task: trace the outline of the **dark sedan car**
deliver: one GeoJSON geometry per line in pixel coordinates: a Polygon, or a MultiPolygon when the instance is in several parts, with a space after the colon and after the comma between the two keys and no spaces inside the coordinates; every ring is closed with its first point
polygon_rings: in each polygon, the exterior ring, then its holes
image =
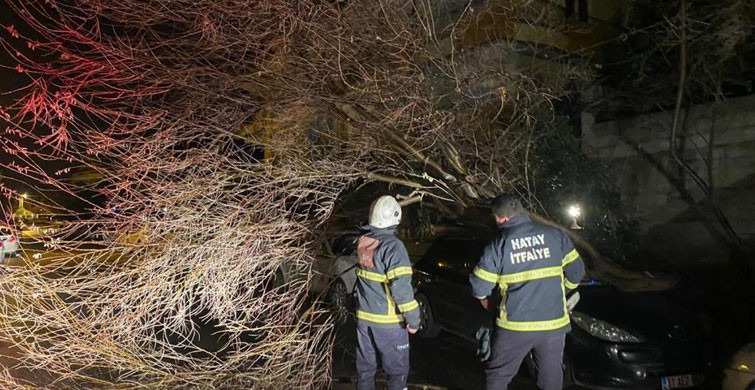
{"type": "MultiPolygon", "coordinates": [[[[564,360],[565,384],[574,384],[594,388],[674,388],[693,387],[703,384],[707,355],[700,345],[702,327],[698,326],[698,318],[675,305],[660,293],[629,293],[592,280],[582,283],[578,291],[581,299],[571,313],[572,331],[567,335],[564,360]]],[[[422,337],[434,337],[442,329],[475,343],[478,329],[494,327],[494,313],[486,312],[471,294],[468,277],[480,257],[484,244],[478,241],[445,239],[436,241],[416,265],[414,277],[423,320],[422,337]]],[[[527,364],[532,369],[531,357],[527,364]]]]}

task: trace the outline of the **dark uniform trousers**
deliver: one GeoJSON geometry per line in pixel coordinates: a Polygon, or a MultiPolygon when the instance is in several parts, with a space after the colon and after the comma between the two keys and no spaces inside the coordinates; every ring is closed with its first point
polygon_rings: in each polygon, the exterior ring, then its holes
{"type": "Polygon", "coordinates": [[[382,328],[368,325],[360,321],[357,327],[357,351],[356,362],[358,374],[358,390],[375,390],[375,376],[378,366],[378,358],[380,358],[384,372],[387,374],[387,390],[402,390],[406,389],[409,370],[409,339],[407,330],[403,328],[382,328]]]}
{"type": "Polygon", "coordinates": [[[548,332],[544,334],[540,332],[518,332],[498,328],[495,333],[491,355],[486,368],[486,390],[505,390],[518,371],[522,362],[531,350],[533,354],[537,372],[537,384],[540,389],[547,390],[561,390],[563,383],[563,372],[562,363],[565,340],[565,334],[561,332],[548,332]]]}

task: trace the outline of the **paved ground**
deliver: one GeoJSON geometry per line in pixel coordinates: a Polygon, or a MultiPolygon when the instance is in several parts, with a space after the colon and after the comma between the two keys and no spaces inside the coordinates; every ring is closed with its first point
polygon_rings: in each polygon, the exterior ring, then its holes
{"type": "MultiPolygon", "coordinates": [[[[411,358],[410,389],[422,389],[433,390],[438,389],[459,390],[463,389],[478,390],[483,388],[484,384],[483,364],[476,359],[474,347],[469,342],[447,333],[441,333],[436,339],[424,339],[417,337],[410,337],[411,358]]],[[[349,389],[355,389],[355,361],[356,335],[355,324],[352,319],[338,326],[336,344],[333,359],[334,390],[349,389]]],[[[535,381],[522,369],[509,388],[513,390],[536,389],[535,381]]],[[[378,390],[381,382],[379,377],[378,382],[378,390]]]]}

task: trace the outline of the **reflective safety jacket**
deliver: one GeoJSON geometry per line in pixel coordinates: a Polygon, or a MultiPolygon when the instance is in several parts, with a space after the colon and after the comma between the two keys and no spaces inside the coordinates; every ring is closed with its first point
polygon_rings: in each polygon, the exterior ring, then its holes
{"type": "Polygon", "coordinates": [[[411,280],[412,270],[411,263],[405,247],[395,234],[396,226],[383,229],[367,226],[368,232],[358,239],[358,250],[359,262],[357,266],[357,282],[356,286],[358,299],[357,318],[374,326],[390,328],[403,328],[407,325],[417,330],[420,325],[419,306],[414,296],[411,280]]]}
{"type": "Polygon", "coordinates": [[[556,228],[532,222],[526,213],[513,218],[503,225],[499,236],[486,246],[479,263],[470,277],[473,293],[479,299],[490,296],[496,286],[500,289],[502,299],[496,324],[501,328],[514,331],[544,331],[565,332],[570,330],[570,321],[566,303],[566,292],[577,287],[585,273],[583,262],[567,235],[556,228]]]}

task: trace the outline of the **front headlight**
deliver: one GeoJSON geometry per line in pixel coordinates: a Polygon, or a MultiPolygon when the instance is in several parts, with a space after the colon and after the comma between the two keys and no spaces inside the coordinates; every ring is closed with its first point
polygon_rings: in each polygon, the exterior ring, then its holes
{"type": "Polygon", "coordinates": [[[643,337],[606,322],[578,312],[571,312],[571,320],[578,326],[593,336],[605,341],[625,343],[640,343],[646,341],[643,337]]]}

